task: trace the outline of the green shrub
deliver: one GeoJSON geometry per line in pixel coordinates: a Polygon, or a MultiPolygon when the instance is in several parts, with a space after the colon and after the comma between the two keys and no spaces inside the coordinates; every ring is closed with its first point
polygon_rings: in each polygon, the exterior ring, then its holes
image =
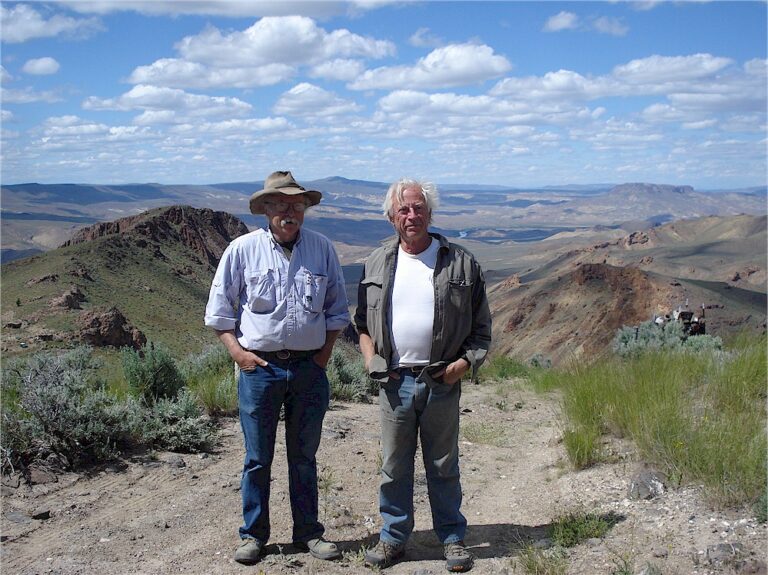
{"type": "Polygon", "coordinates": [[[552,539],[556,545],[567,548],[575,546],[590,538],[602,538],[619,520],[618,516],[611,514],[598,515],[593,513],[587,513],[579,511],[570,513],[556,519],[553,523],[552,539]]]}
{"type": "Polygon", "coordinates": [[[338,340],[333,349],[331,357],[327,366],[327,375],[329,380],[332,398],[341,401],[366,401],[371,394],[378,393],[378,384],[369,377],[361,355],[355,348],[353,344],[343,340],[338,340]]]}
{"type": "Polygon", "coordinates": [[[621,357],[633,357],[649,351],[668,350],[679,350],[695,352],[714,352],[722,349],[722,339],[708,335],[687,336],[684,332],[682,323],[675,321],[659,325],[652,321],[648,321],[636,326],[624,326],[618,330],[612,343],[612,350],[621,357]]]}
{"type": "Polygon", "coordinates": [[[129,387],[136,395],[150,405],[161,398],[174,398],[179,391],[185,384],[184,378],[172,356],[163,348],[150,344],[139,351],[129,348],[122,348],[121,357],[125,378],[129,387]]]}
{"type": "Polygon", "coordinates": [[[212,422],[204,416],[194,396],[186,389],[181,389],[175,398],[159,398],[145,414],[142,437],[146,443],[156,448],[174,451],[193,453],[206,450],[210,448],[215,437],[215,432],[212,422]]]}
{"type": "Polygon", "coordinates": [[[140,407],[133,399],[119,400],[105,390],[103,383],[95,379],[94,374],[98,366],[88,348],[78,348],[62,354],[42,353],[12,363],[3,373],[2,440],[3,470],[7,471],[14,467],[24,467],[37,458],[55,453],[74,465],[113,458],[124,448],[135,442],[140,432],[140,407]]]}

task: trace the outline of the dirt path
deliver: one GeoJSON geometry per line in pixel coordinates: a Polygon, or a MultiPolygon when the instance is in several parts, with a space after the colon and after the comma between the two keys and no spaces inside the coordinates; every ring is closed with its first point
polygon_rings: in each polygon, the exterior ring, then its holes
{"type": "MultiPolygon", "coordinates": [[[[375,543],[380,522],[377,510],[379,413],[375,404],[336,403],[326,418],[319,457],[321,476],[320,503],[327,536],[341,544],[345,559],[332,563],[318,561],[292,548],[284,444],[278,443],[272,482],[272,535],[267,555],[257,566],[245,567],[232,561],[240,519],[241,436],[237,420],[226,421],[216,452],[205,456],[161,453],[155,458],[136,458],[98,471],[89,476],[71,474],[59,477],[57,482],[32,487],[3,487],[1,565],[3,574],[225,574],[372,573],[362,565],[362,546],[375,543]]],[[[734,569],[724,563],[707,563],[707,548],[722,543],[741,543],[753,567],[766,558],[767,526],[757,524],[748,512],[716,512],[704,506],[697,488],[675,489],[652,501],[627,500],[629,482],[636,468],[629,452],[617,455],[618,462],[575,473],[567,468],[561,443],[557,399],[538,396],[510,385],[503,397],[491,387],[466,385],[462,399],[462,433],[479,437],[473,442],[461,440],[464,511],[470,523],[467,539],[478,559],[473,574],[524,573],[513,561],[526,541],[546,548],[547,525],[569,511],[614,512],[624,517],[603,540],[589,541],[569,550],[567,574],[637,573],[650,561],[665,575],[729,573],[734,569]],[[632,571],[617,570],[628,563],[632,571]]],[[[423,466],[416,465],[416,532],[409,543],[407,560],[384,571],[393,574],[424,575],[445,573],[440,547],[432,532],[423,466]]]]}

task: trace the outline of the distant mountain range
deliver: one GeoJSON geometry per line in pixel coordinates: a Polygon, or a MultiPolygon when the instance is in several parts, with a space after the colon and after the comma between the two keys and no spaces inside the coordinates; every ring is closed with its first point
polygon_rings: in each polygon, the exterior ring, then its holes
{"type": "MultiPolygon", "coordinates": [[[[690,187],[637,183],[619,185],[567,186],[527,189],[467,184],[441,186],[441,206],[435,216],[435,228],[449,236],[493,244],[536,241],[561,232],[587,229],[599,226],[631,228],[711,215],[766,214],[766,188],[699,193],[690,187]]],[[[264,220],[247,213],[248,197],[263,186],[263,181],[210,184],[201,186],[146,184],[116,185],[52,184],[2,185],[2,262],[60,246],[82,227],[140,213],[149,209],[172,205],[185,205],[228,212],[238,217],[250,227],[262,225],[264,220]]],[[[336,176],[302,183],[325,194],[323,202],[309,213],[306,221],[342,245],[371,247],[392,232],[381,212],[381,205],[388,183],[348,179],[336,176]]],[[[342,258],[354,261],[359,259],[359,250],[341,250],[342,258]]]]}

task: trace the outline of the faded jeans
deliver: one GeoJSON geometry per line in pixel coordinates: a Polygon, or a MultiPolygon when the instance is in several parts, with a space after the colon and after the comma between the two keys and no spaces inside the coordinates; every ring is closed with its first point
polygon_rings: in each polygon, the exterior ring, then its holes
{"type": "Polygon", "coordinates": [[[254,538],[265,544],[270,536],[269,504],[271,471],[279,417],[282,404],[285,410],[285,432],[289,477],[289,488],[293,525],[293,542],[303,542],[322,536],[325,527],[318,521],[318,483],[316,453],[319,446],[323,420],[329,404],[329,384],[325,371],[311,358],[281,362],[272,362],[265,367],[258,367],[252,371],[240,371],[238,386],[240,420],[243,432],[246,451],[241,482],[244,524],[239,531],[241,538],[254,538]]]}
{"type": "Polygon", "coordinates": [[[460,511],[462,496],[460,482],[458,445],[460,381],[453,385],[442,384],[430,379],[430,385],[417,379],[410,370],[400,370],[401,380],[391,378],[381,386],[379,397],[382,429],[382,467],[379,499],[380,511],[384,524],[380,537],[385,543],[396,545],[405,543],[413,531],[414,523],[413,493],[414,487],[414,460],[418,441],[420,437],[434,531],[444,545],[464,539],[467,521],[460,511]]]}

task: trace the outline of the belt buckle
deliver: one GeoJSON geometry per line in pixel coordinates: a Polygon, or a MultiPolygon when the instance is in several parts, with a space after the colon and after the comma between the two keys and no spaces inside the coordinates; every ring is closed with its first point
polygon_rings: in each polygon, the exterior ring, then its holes
{"type": "Polygon", "coordinates": [[[280,350],[276,352],[275,353],[275,354],[277,358],[282,360],[286,360],[290,358],[291,354],[289,350],[280,350]]]}

